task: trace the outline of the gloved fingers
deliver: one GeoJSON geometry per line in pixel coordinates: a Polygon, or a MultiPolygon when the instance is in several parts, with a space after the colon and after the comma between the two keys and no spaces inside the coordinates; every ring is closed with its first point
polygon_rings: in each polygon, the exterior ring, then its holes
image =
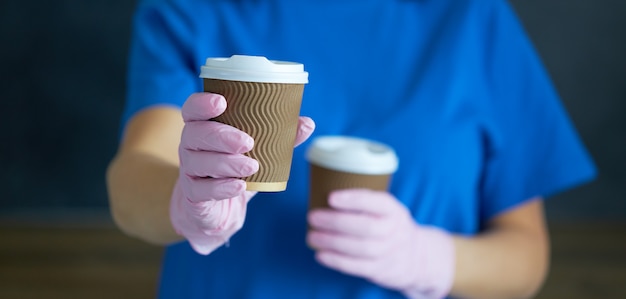
{"type": "Polygon", "coordinates": [[[394,222],[390,221],[385,221],[379,216],[369,214],[348,212],[328,209],[317,209],[308,213],[308,222],[310,226],[317,230],[325,231],[358,237],[372,237],[379,238],[388,236],[393,228],[394,222]]]}
{"type": "Polygon", "coordinates": [[[244,195],[245,203],[248,203],[252,198],[253,197],[259,192],[255,191],[245,191],[244,195]]]}
{"type": "Polygon", "coordinates": [[[330,251],[344,255],[353,257],[378,259],[384,257],[385,254],[389,252],[388,242],[381,238],[376,239],[370,238],[362,238],[351,236],[313,230],[307,234],[307,243],[313,248],[320,251],[330,251]]]}
{"type": "Polygon", "coordinates": [[[344,189],[333,191],[329,196],[328,202],[330,206],[335,209],[340,210],[349,211],[357,213],[365,213],[382,216],[392,216],[396,217],[408,213],[407,209],[392,195],[390,193],[383,191],[378,191],[367,189],[344,189]]]}
{"type": "Polygon", "coordinates": [[[321,264],[327,267],[349,275],[367,278],[375,276],[378,267],[377,260],[364,258],[353,257],[344,255],[330,251],[318,251],[315,255],[316,260],[321,264]]]}
{"type": "Polygon", "coordinates": [[[307,117],[301,116],[298,121],[298,127],[294,147],[296,147],[301,144],[309,138],[313,132],[315,128],[315,123],[311,118],[307,117]]]}
{"type": "Polygon", "coordinates": [[[207,201],[223,200],[243,195],[246,187],[245,181],[233,178],[218,179],[210,178],[199,178],[183,177],[180,181],[185,196],[191,203],[199,203],[207,201]]]}
{"type": "Polygon", "coordinates": [[[180,150],[181,168],[181,172],[188,176],[196,178],[199,177],[226,178],[238,178],[250,176],[258,171],[259,167],[258,161],[254,159],[241,154],[229,154],[214,152],[202,151],[180,150]]]}
{"type": "Polygon", "coordinates": [[[198,121],[194,122],[186,123],[183,129],[180,146],[184,149],[200,151],[214,151],[226,153],[244,153],[249,151],[253,148],[254,144],[253,138],[244,132],[232,126],[213,121],[198,121]]]}
{"type": "Polygon", "coordinates": [[[184,122],[203,121],[212,119],[220,115],[225,111],[227,104],[225,99],[222,95],[205,92],[200,93],[195,93],[189,96],[182,107],[181,112],[184,122]]]}

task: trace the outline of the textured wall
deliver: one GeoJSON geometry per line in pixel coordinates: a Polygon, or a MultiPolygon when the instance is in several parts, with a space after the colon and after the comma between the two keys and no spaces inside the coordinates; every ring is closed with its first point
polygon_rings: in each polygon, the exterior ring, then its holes
{"type": "MultiPolygon", "coordinates": [[[[104,171],[117,146],[118,124],[124,93],[124,75],[131,16],[135,1],[108,0],[65,1],[9,0],[0,2],[0,73],[2,77],[0,92],[0,127],[2,139],[0,150],[0,209],[79,207],[107,207],[104,182],[104,171]]],[[[577,127],[601,170],[599,181],[558,196],[548,202],[548,211],[553,218],[571,220],[605,218],[626,218],[626,77],[626,19],[622,16],[626,9],[626,2],[619,0],[518,0],[513,2],[545,62],[577,127]]]]}
{"type": "Polygon", "coordinates": [[[129,37],[130,20],[135,1],[118,0],[69,1],[8,0],[0,3],[0,63],[2,75],[1,101],[2,105],[0,123],[3,139],[0,158],[0,207],[106,205],[104,170],[116,147],[118,124],[123,99],[125,63],[129,37]]]}

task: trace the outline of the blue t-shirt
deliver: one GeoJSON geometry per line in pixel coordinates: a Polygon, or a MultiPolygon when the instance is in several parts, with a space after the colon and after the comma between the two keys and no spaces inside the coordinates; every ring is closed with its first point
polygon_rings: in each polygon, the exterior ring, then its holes
{"type": "MultiPolygon", "coordinates": [[[[515,207],[535,196],[546,196],[589,180],[595,175],[595,169],[564,110],[540,60],[508,3],[502,0],[258,0],[153,0],[140,3],[135,18],[129,68],[127,103],[124,122],[140,109],[156,105],[180,106],[191,93],[201,91],[200,68],[207,57],[228,57],[234,54],[259,55],[272,59],[302,62],[310,75],[310,82],[305,88],[301,114],[311,116],[317,123],[316,135],[339,134],[369,138],[394,146],[400,158],[400,166],[393,178],[390,192],[405,204],[419,223],[439,226],[453,233],[472,235],[478,233],[492,217],[515,207]]],[[[159,295],[163,298],[395,298],[400,294],[320,266],[305,243],[308,185],[308,167],[304,159],[306,143],[295,150],[288,190],[280,193],[259,194],[250,202],[244,227],[224,246],[208,256],[197,255],[185,241],[168,247],[164,258],[159,295]]]]}

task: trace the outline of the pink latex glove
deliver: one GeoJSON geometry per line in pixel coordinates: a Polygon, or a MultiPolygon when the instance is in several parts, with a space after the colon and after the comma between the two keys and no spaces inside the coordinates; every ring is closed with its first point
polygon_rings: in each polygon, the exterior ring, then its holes
{"type": "MultiPolygon", "coordinates": [[[[207,255],[223,244],[243,226],[247,203],[257,193],[245,190],[246,182],[238,178],[250,176],[258,170],[258,162],[243,154],[252,149],[254,142],[249,135],[234,127],[210,120],[224,112],[227,104],[223,96],[210,93],[195,93],[187,99],[182,108],[182,116],[185,123],[179,147],[180,168],[178,177],[170,202],[170,219],[176,232],[187,239],[196,252],[207,255]]],[[[309,118],[300,116],[295,144],[300,144],[309,137],[314,129],[314,122],[309,118]]]]}
{"type": "Polygon", "coordinates": [[[432,299],[445,297],[449,292],[453,281],[454,271],[454,246],[451,236],[442,230],[432,227],[420,226],[414,221],[406,207],[390,193],[363,189],[347,189],[335,191],[329,196],[329,204],[333,209],[319,209],[309,212],[308,221],[312,229],[307,236],[307,243],[317,250],[316,259],[325,266],[347,274],[364,278],[383,287],[402,292],[409,298],[425,298],[432,299]]]}

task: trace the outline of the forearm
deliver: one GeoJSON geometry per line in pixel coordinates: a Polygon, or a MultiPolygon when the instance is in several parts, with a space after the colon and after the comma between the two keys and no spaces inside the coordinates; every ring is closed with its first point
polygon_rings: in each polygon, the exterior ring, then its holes
{"type": "Polygon", "coordinates": [[[137,152],[119,153],[109,166],[107,173],[107,184],[112,215],[119,228],[126,233],[154,244],[167,244],[183,239],[174,230],[171,224],[169,214],[169,204],[171,196],[178,174],[178,166],[145,153],[137,152]]]}
{"type": "Polygon", "coordinates": [[[545,278],[548,268],[549,245],[547,233],[538,227],[534,228],[510,226],[497,226],[475,237],[467,237],[455,236],[454,241],[456,249],[456,271],[451,296],[461,298],[528,298],[533,296],[541,286],[545,278]]]}

